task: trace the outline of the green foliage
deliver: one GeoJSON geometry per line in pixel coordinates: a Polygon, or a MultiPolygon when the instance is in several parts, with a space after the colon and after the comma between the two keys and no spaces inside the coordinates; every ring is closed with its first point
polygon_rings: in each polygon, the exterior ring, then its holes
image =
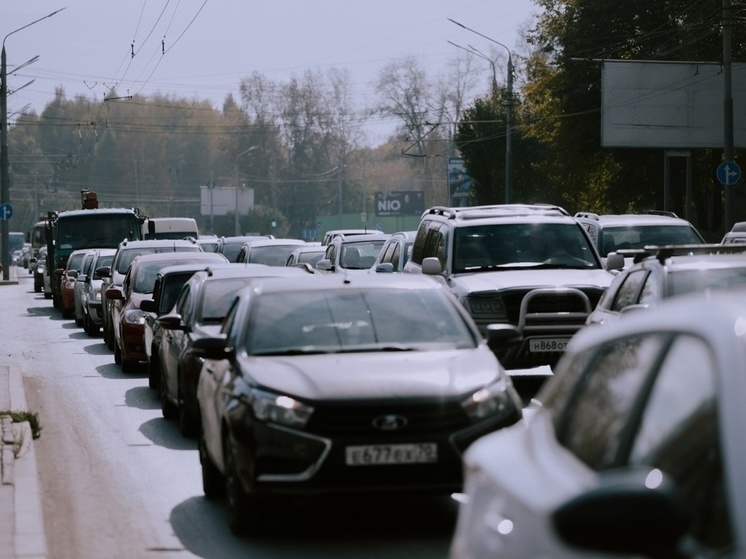
{"type": "Polygon", "coordinates": [[[9,416],[14,423],[20,423],[28,421],[31,429],[33,439],[38,439],[42,429],[38,415],[36,412],[20,411],[0,410],[0,416],[5,415],[9,416]]]}

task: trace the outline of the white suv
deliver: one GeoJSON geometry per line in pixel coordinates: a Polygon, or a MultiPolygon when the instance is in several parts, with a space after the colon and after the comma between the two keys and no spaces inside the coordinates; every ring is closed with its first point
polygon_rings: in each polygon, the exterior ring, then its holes
{"type": "Polygon", "coordinates": [[[598,253],[586,232],[570,214],[558,206],[513,204],[469,207],[434,207],[423,213],[409,260],[403,272],[428,274],[441,278],[467,309],[485,335],[490,324],[501,323],[516,326],[520,337],[492,349],[507,369],[522,369],[555,364],[571,337],[580,329],[613,278],[612,274],[603,268],[598,253]]]}
{"type": "MultiPolygon", "coordinates": [[[[671,212],[661,211],[651,211],[643,214],[611,214],[601,215],[589,212],[579,212],[575,214],[575,219],[580,222],[589,234],[602,258],[606,259],[609,253],[631,249],[641,249],[647,246],[680,245],[701,244],[705,243],[703,237],[691,223],[671,212]]],[[[631,264],[631,259],[627,258],[626,265],[631,264]]]]}

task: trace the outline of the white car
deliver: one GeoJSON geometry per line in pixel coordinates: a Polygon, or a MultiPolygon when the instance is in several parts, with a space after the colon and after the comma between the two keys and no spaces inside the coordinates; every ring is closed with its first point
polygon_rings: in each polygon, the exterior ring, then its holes
{"type": "Polygon", "coordinates": [[[746,291],[719,292],[670,298],[649,311],[630,314],[604,328],[586,328],[573,337],[555,371],[538,396],[539,408],[526,420],[476,441],[465,453],[465,489],[450,552],[451,559],[494,558],[663,557],[746,557],[746,495],[741,477],[746,469],[746,438],[742,437],[746,416],[746,291]]]}

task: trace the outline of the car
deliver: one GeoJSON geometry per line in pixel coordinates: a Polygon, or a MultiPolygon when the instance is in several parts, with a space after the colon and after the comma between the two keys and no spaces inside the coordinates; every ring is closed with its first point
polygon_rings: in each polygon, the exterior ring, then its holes
{"type": "Polygon", "coordinates": [[[519,387],[526,401],[546,378],[572,336],[580,329],[614,276],[602,266],[599,255],[585,230],[568,212],[559,206],[540,204],[499,204],[495,205],[464,207],[433,207],[423,213],[408,262],[404,265],[404,273],[423,274],[434,277],[448,286],[470,313],[485,335],[489,324],[498,323],[516,326],[521,334],[510,343],[500,346],[498,357],[507,370],[535,370],[521,379],[527,387],[519,387]]]}
{"type": "Polygon", "coordinates": [[[261,529],[266,504],[283,496],[308,497],[332,494],[358,495],[360,506],[365,506],[364,495],[414,493],[447,494],[462,489],[462,452],[478,437],[521,420],[521,403],[507,375],[468,314],[448,290],[428,277],[379,274],[327,274],[257,280],[237,293],[218,334],[193,341],[192,351],[205,359],[197,385],[200,423],[199,450],[205,496],[213,499],[227,492],[228,525],[236,534],[261,529]]]}
{"type": "Polygon", "coordinates": [[[346,229],[335,229],[326,231],[322,239],[321,244],[323,246],[329,245],[334,237],[341,235],[348,237],[356,235],[386,234],[381,230],[377,229],[359,228],[348,228],[346,229]]]}
{"type": "Polygon", "coordinates": [[[76,281],[85,257],[90,251],[90,249],[79,249],[72,252],[64,268],[55,269],[55,274],[61,278],[61,311],[63,318],[70,318],[74,317],[75,309],[75,291],[76,281]]]}
{"type": "MultiPolygon", "coordinates": [[[[579,212],[575,214],[575,219],[579,221],[589,234],[604,261],[609,253],[630,249],[641,249],[649,245],[698,244],[704,244],[705,240],[696,228],[688,221],[679,217],[674,212],[660,211],[650,211],[643,214],[607,214],[601,215],[590,212],[579,212]]],[[[632,261],[628,260],[625,264],[629,265],[632,261]]]]}
{"type": "MultiPolygon", "coordinates": [[[[152,298],[143,299],[140,303],[140,308],[144,313],[143,335],[148,371],[149,388],[157,389],[160,378],[160,365],[159,352],[162,330],[157,322],[157,318],[171,311],[174,306],[184,284],[198,271],[217,268],[224,265],[210,261],[166,266],[157,272],[153,288],[152,298]]],[[[226,261],[225,266],[233,265],[226,261]]]]}
{"type": "Polygon", "coordinates": [[[217,235],[209,234],[200,234],[196,240],[198,244],[200,244],[205,252],[218,252],[218,248],[220,243],[220,239],[217,235]]]}
{"type": "Polygon", "coordinates": [[[722,244],[741,243],[746,243],[746,222],[735,222],[730,231],[725,234],[721,241],[722,244]]]}
{"type": "Polygon", "coordinates": [[[310,267],[315,269],[315,264],[324,256],[325,248],[319,244],[314,245],[306,244],[308,245],[296,247],[290,254],[285,262],[285,266],[291,266],[310,267]]]}
{"type": "Polygon", "coordinates": [[[665,299],[693,292],[710,292],[746,285],[746,244],[696,244],[658,247],[650,246],[646,249],[622,251],[625,257],[633,256],[635,262],[616,277],[586,320],[586,325],[604,325],[617,320],[630,312],[655,307],[665,299]]]}
{"type": "MultiPolygon", "coordinates": [[[[184,252],[202,252],[202,247],[194,240],[128,240],[124,239],[117,247],[114,259],[111,265],[97,272],[103,277],[102,292],[105,293],[111,287],[120,287],[129,266],[137,255],[155,253],[184,252]]],[[[104,339],[109,349],[114,350],[115,346],[113,317],[115,310],[115,306],[119,304],[119,299],[109,299],[105,297],[102,309],[103,322],[102,326],[104,339]]]]}
{"type": "Polygon", "coordinates": [[[85,293],[85,282],[92,271],[92,267],[96,251],[95,249],[91,249],[87,253],[84,258],[79,272],[76,278],[74,289],[74,312],[75,324],[81,328],[84,324],[84,318],[83,301],[85,293]]]}
{"type": "Polygon", "coordinates": [[[114,356],[115,362],[121,366],[123,372],[131,372],[147,359],[144,338],[144,312],[140,307],[141,301],[152,297],[157,272],[166,266],[199,262],[204,263],[223,263],[228,262],[222,254],[200,251],[181,251],[162,253],[156,252],[137,256],[130,264],[121,285],[108,287],[105,292],[105,297],[118,303],[113,305],[112,320],[115,341],[114,356]]]}
{"type": "Polygon", "coordinates": [[[304,268],[271,266],[260,264],[241,264],[237,263],[196,273],[187,281],[171,311],[156,320],[163,335],[156,358],[160,380],[156,383],[163,416],[168,419],[177,417],[181,433],[186,436],[193,436],[199,423],[199,418],[196,394],[199,375],[203,360],[191,352],[191,345],[199,338],[212,335],[218,331],[236,292],[256,278],[305,276],[310,272],[304,268]]]}
{"type": "MultiPolygon", "coordinates": [[[[33,266],[34,291],[37,293],[44,293],[46,298],[45,279],[47,267],[47,247],[43,246],[39,250],[33,266]]],[[[47,298],[51,298],[51,287],[48,291],[49,295],[47,298]]]]}
{"type": "Polygon", "coordinates": [[[236,262],[237,255],[244,243],[252,240],[271,239],[275,237],[271,235],[247,235],[243,236],[224,236],[220,237],[218,243],[216,251],[225,255],[230,262],[236,262]]]}
{"type": "Polygon", "coordinates": [[[338,273],[358,273],[367,271],[372,267],[389,235],[380,233],[374,234],[357,234],[350,236],[339,234],[335,236],[325,248],[325,256],[316,263],[316,269],[323,272],[338,273]]]}
{"type": "Polygon", "coordinates": [[[450,550],[451,559],[550,557],[558,559],[584,557],[604,558],[661,557],[746,557],[746,497],[741,476],[746,469],[746,443],[742,435],[746,414],[742,396],[746,390],[746,338],[743,325],[746,317],[746,291],[738,290],[690,294],[665,300],[650,312],[634,313],[604,328],[587,328],[575,334],[553,375],[536,398],[540,402],[522,422],[476,440],[464,455],[465,482],[450,550]]]}
{"type": "Polygon", "coordinates": [[[83,285],[82,304],[84,317],[83,318],[83,327],[85,332],[91,337],[98,336],[103,322],[102,314],[103,302],[102,289],[103,279],[99,271],[103,267],[111,266],[117,249],[105,248],[94,250],[93,261],[91,264],[90,271],[83,280],[83,285]]]}
{"type": "Polygon", "coordinates": [[[306,242],[300,239],[286,238],[275,238],[271,239],[258,239],[244,242],[236,257],[236,262],[240,263],[263,264],[271,266],[284,266],[288,258],[292,251],[301,246],[306,246],[306,242]]]}
{"type": "Polygon", "coordinates": [[[370,270],[375,273],[380,272],[394,272],[398,273],[403,271],[404,266],[410,257],[411,253],[411,249],[416,235],[416,229],[409,231],[402,231],[391,234],[382,247],[370,270]]]}

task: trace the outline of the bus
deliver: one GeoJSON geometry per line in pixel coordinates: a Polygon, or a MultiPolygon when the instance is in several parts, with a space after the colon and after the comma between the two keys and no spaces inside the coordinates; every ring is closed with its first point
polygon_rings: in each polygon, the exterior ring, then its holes
{"type": "MultiPolygon", "coordinates": [[[[49,266],[47,270],[51,280],[53,305],[57,308],[61,308],[61,275],[56,271],[64,268],[71,253],[75,250],[87,248],[116,248],[123,239],[142,240],[141,226],[144,219],[136,208],[98,208],[97,202],[91,207],[85,203],[87,198],[83,198],[83,209],[58,212],[50,212],[45,224],[45,234],[49,266]]],[[[95,193],[85,192],[89,200],[92,194],[95,202],[95,193]]]]}
{"type": "Polygon", "coordinates": [[[32,257],[37,258],[40,247],[46,246],[46,221],[42,220],[35,223],[31,230],[29,242],[31,243],[32,257]]]}
{"type": "MultiPolygon", "coordinates": [[[[25,240],[25,234],[22,232],[16,232],[10,231],[8,234],[8,249],[9,261],[13,261],[12,260],[13,253],[17,250],[22,250],[24,246],[25,240]]],[[[0,238],[0,244],[2,241],[0,238]]]]}

